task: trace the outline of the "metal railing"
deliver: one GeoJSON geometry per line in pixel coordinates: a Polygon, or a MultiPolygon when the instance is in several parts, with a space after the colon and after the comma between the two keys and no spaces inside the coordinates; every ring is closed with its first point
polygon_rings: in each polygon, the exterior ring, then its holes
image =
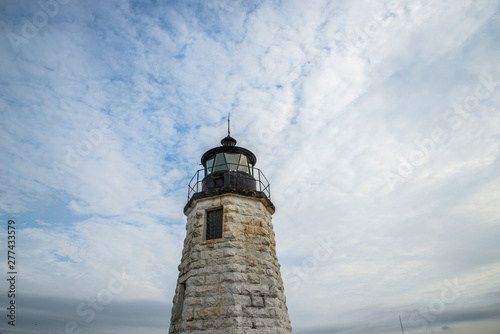
{"type": "MultiPolygon", "coordinates": [[[[188,191],[187,202],[191,199],[194,194],[202,191],[202,181],[204,177],[205,169],[198,169],[191,179],[188,185],[188,191]]],[[[261,170],[257,168],[253,167],[253,176],[256,181],[256,190],[265,194],[271,200],[270,186],[269,182],[261,170]]]]}

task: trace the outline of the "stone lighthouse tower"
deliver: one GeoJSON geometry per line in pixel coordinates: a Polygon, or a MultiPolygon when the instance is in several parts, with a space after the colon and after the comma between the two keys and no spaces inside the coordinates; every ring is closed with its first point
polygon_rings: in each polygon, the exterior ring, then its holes
{"type": "Polygon", "coordinates": [[[291,328],[280,270],[275,248],[275,241],[271,217],[276,209],[270,199],[270,185],[260,170],[254,167],[257,160],[255,155],[247,149],[236,146],[237,141],[231,137],[228,130],[228,136],[222,139],[221,146],[213,148],[204,153],[201,159],[203,169],[196,172],[189,185],[188,201],[184,209],[187,219],[186,234],[173,305],[169,333],[266,333],[291,333],[291,328]]]}

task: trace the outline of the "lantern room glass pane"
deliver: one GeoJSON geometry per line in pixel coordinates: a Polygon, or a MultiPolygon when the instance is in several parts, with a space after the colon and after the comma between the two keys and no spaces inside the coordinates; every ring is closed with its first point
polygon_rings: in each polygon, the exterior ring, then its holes
{"type": "Polygon", "coordinates": [[[240,156],[240,154],[232,153],[224,153],[225,157],[228,167],[229,170],[232,171],[236,171],[238,168],[238,164],[240,156]]]}
{"type": "Polygon", "coordinates": [[[241,172],[249,173],[247,157],[245,155],[241,154],[241,155],[238,167],[238,171],[243,171],[241,172]]]}
{"type": "Polygon", "coordinates": [[[227,167],[225,159],[223,153],[218,153],[215,157],[215,164],[213,170],[213,172],[219,171],[223,171],[227,170],[227,167]]]}
{"type": "Polygon", "coordinates": [[[214,159],[214,157],[210,158],[210,159],[206,161],[206,175],[211,174],[213,169],[214,159]]]}
{"type": "Polygon", "coordinates": [[[253,176],[254,176],[254,173],[253,164],[249,163],[250,174],[253,176]]]}

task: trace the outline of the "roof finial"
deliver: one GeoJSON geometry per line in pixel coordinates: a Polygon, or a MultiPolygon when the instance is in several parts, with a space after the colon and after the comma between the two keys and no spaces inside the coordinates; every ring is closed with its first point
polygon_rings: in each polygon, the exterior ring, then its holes
{"type": "Polygon", "coordinates": [[[229,111],[227,119],[228,123],[228,133],[227,137],[226,137],[221,140],[221,144],[224,146],[235,146],[237,142],[236,139],[232,138],[230,135],[230,113],[229,111]]]}

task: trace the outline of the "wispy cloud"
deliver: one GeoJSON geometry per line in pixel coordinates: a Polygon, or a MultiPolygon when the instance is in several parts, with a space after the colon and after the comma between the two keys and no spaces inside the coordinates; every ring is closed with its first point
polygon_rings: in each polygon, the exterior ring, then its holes
{"type": "Polygon", "coordinates": [[[500,91],[498,3],[489,0],[440,3],[421,1],[361,1],[347,2],[259,1],[222,3],[200,2],[85,2],[50,0],[38,2],[5,0],[0,6],[0,156],[0,217],[18,222],[24,298],[22,331],[44,330],[59,331],[71,320],[90,333],[137,331],[155,333],[166,328],[185,233],[183,212],[189,179],[198,168],[201,155],[225,135],[225,116],[232,113],[232,132],[242,146],[251,149],[272,185],[272,199],[278,209],[273,220],[292,324],[296,333],[384,333],[398,330],[398,313],[406,323],[412,313],[438,298],[444,281],[458,279],[466,288],[458,299],[427,324],[430,329],[463,334],[473,325],[483,333],[495,333],[499,323],[493,317],[498,286],[499,196],[498,152],[500,91]],[[133,280],[90,325],[80,319],[74,308],[107,285],[112,271],[126,268],[133,280]],[[333,246],[328,257],[314,257],[326,236],[333,246]]]}

